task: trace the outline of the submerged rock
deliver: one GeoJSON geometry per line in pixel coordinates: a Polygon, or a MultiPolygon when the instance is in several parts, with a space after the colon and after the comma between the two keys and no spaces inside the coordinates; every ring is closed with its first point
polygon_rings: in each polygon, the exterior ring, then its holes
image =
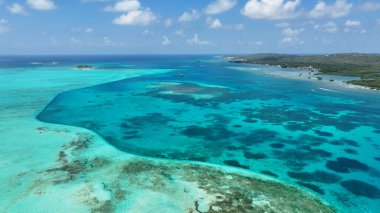
{"type": "Polygon", "coordinates": [[[370,184],[357,180],[349,180],[347,181],[343,181],[341,184],[343,187],[352,193],[358,196],[363,196],[365,197],[375,199],[373,198],[380,199],[380,189],[370,184]]]}
{"type": "Polygon", "coordinates": [[[329,161],[325,164],[327,168],[336,172],[343,173],[349,173],[353,170],[361,171],[365,171],[369,170],[369,166],[356,160],[342,157],[340,158],[339,158],[335,161],[329,161]]]}

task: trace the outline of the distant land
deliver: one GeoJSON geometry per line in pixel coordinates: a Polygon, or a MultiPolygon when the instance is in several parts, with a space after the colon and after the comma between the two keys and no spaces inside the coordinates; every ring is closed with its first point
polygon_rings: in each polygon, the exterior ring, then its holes
{"type": "Polygon", "coordinates": [[[339,54],[313,55],[299,55],[266,53],[264,54],[242,55],[232,55],[228,57],[228,61],[235,63],[250,63],[266,65],[279,66],[286,68],[295,68],[304,69],[315,72],[317,74],[337,75],[344,76],[351,76],[360,77],[359,80],[348,81],[347,83],[368,87],[374,89],[380,90],[380,54],[343,53],[339,54]]]}

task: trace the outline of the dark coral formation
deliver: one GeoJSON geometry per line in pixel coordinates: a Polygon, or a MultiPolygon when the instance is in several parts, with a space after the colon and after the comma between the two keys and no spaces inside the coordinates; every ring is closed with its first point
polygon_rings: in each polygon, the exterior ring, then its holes
{"type": "Polygon", "coordinates": [[[336,172],[343,173],[349,173],[352,171],[365,171],[369,170],[369,166],[357,160],[356,160],[343,157],[339,158],[335,161],[329,161],[325,164],[327,168],[336,172]]]}
{"type": "Polygon", "coordinates": [[[263,153],[253,153],[248,151],[244,151],[244,157],[248,159],[252,159],[256,160],[263,159],[268,158],[266,157],[268,156],[263,153]]]}
{"type": "Polygon", "coordinates": [[[336,183],[340,181],[342,179],[339,176],[334,174],[321,171],[317,170],[319,171],[309,172],[296,172],[290,171],[287,173],[289,177],[291,177],[299,180],[308,182],[310,181],[324,183],[336,183]]]}
{"type": "Polygon", "coordinates": [[[263,174],[277,178],[280,177],[278,175],[272,172],[267,170],[262,170],[264,171],[259,171],[263,174]]]}
{"type": "Polygon", "coordinates": [[[370,184],[357,180],[349,180],[341,182],[341,185],[346,189],[355,195],[360,196],[362,196],[373,199],[380,199],[380,189],[370,184]]]}
{"type": "Polygon", "coordinates": [[[225,163],[227,165],[241,168],[248,169],[249,169],[249,166],[244,165],[240,164],[240,162],[236,160],[226,160],[222,162],[225,163]]]}
{"type": "Polygon", "coordinates": [[[321,195],[324,195],[325,194],[324,190],[317,186],[313,184],[303,182],[299,181],[296,182],[296,183],[301,186],[305,187],[314,191],[315,192],[316,192],[321,195]]]}
{"type": "Polygon", "coordinates": [[[275,149],[280,149],[286,146],[284,145],[286,144],[278,143],[274,143],[270,144],[270,148],[271,147],[275,149]]]}

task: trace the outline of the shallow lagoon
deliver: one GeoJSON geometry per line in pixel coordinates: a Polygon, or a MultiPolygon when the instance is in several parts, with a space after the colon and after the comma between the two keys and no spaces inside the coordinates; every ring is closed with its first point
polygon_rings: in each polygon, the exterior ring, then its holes
{"type": "Polygon", "coordinates": [[[378,92],[346,88],[334,83],[302,80],[278,77],[264,72],[282,72],[279,68],[250,65],[240,65],[233,70],[233,65],[216,60],[212,57],[182,57],[162,57],[134,57],[123,59],[117,58],[111,64],[107,61],[103,64],[96,60],[88,62],[97,67],[115,67],[132,66],[136,68],[157,68],[176,69],[172,72],[133,78],[63,93],[57,96],[38,117],[41,121],[84,127],[96,132],[105,138],[112,145],[123,151],[134,154],[152,157],[179,160],[199,161],[237,167],[260,173],[305,187],[329,201],[343,211],[361,211],[376,212],[380,195],[379,167],[380,103],[380,96],[378,92]],[[261,72],[252,72],[252,68],[261,68],[261,72]]]}

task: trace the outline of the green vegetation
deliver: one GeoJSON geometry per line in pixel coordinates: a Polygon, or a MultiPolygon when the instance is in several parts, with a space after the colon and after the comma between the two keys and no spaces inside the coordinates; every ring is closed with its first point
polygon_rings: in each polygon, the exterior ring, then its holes
{"type": "Polygon", "coordinates": [[[362,54],[350,53],[348,54],[313,55],[297,55],[275,54],[258,54],[242,56],[235,56],[229,61],[237,63],[250,63],[274,65],[280,65],[281,67],[302,68],[311,67],[317,69],[322,74],[335,75],[360,77],[360,80],[349,81],[348,83],[369,87],[375,89],[380,89],[380,54],[362,54]]]}

